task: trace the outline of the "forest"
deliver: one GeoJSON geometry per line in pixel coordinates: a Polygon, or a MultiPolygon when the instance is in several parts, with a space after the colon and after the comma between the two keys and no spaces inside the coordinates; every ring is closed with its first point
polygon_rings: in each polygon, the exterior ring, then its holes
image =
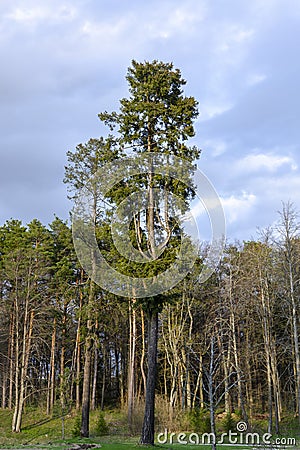
{"type": "MultiPolygon", "coordinates": [[[[96,284],[80,263],[75,252],[70,223],[57,217],[47,227],[36,218],[26,225],[16,219],[8,220],[0,229],[0,390],[1,408],[13,411],[11,428],[15,432],[21,432],[24,409],[29,405],[43,407],[50,418],[57,407],[63,415],[76,410],[82,414],[81,435],[89,435],[89,412],[96,409],[119,408],[126,412],[129,433],[139,433],[145,404],[154,415],[154,390],[156,401],[156,416],[162,431],[166,426],[170,430],[177,428],[178,417],[186,413],[208,411],[210,430],[215,431],[215,415],[234,413],[250,426],[255,418],[266,418],[268,432],[279,434],[283,419],[294,418],[300,421],[299,279],[300,255],[300,218],[292,203],[284,203],[279,206],[278,221],[249,242],[226,242],[222,256],[213,274],[204,282],[199,281],[209,243],[202,242],[194,267],[187,276],[168,292],[149,298],[117,295],[96,284]]],[[[69,152],[65,175],[71,199],[76,200],[79,190],[104,162],[122,158],[127,144],[133,151],[166,152],[194,161],[200,157],[200,150],[185,145],[185,141],[194,134],[192,123],[197,115],[197,102],[191,97],[184,97],[181,87],[186,83],[172,65],[157,62],[140,64],[133,61],[127,77],[131,98],[121,100],[120,114],[104,112],[98,116],[112,130],[118,127],[118,134],[91,140],[69,152]]],[[[144,254],[147,248],[152,256],[155,250],[153,233],[162,228],[168,254],[157,259],[156,266],[149,262],[140,269],[118,257],[109,234],[110,209],[104,211],[97,190],[92,190],[94,222],[98,244],[121,272],[148,276],[162,270],[174,259],[174,250],[180,235],[170,217],[158,218],[161,212],[158,203],[144,219],[141,214],[129,226],[135,249],[144,254]]],[[[175,191],[188,204],[192,195],[190,191],[179,184],[156,175],[133,177],[125,183],[120,183],[107,195],[112,206],[116,204],[132,189],[143,186],[150,197],[156,183],[163,188],[165,206],[171,204],[166,192],[175,191]]],[[[153,443],[152,417],[144,420],[142,437],[149,443],[153,443]]]]}

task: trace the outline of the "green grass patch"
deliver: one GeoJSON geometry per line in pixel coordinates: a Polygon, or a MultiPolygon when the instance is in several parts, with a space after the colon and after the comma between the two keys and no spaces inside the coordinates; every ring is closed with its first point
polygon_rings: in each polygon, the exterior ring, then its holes
{"type": "MultiPolygon", "coordinates": [[[[80,439],[80,412],[73,411],[61,418],[58,407],[54,412],[52,417],[47,416],[45,411],[41,408],[25,407],[21,433],[11,433],[12,411],[7,410],[0,410],[0,449],[22,449],[34,450],[38,449],[69,450],[73,445],[86,443],[95,444],[101,444],[101,448],[113,450],[132,449],[142,449],[153,448],[139,445],[139,428],[132,437],[128,431],[126,414],[119,410],[91,411],[90,418],[90,439],[80,439]],[[65,438],[62,440],[62,424],[64,428],[65,438]]],[[[197,411],[188,416],[187,442],[191,430],[200,434],[208,431],[207,415],[203,412],[197,411]]],[[[281,420],[281,434],[286,437],[291,436],[299,439],[298,419],[291,416],[281,420]]],[[[166,444],[156,444],[155,449],[177,450],[187,448],[206,450],[210,449],[210,445],[177,444],[177,438],[178,433],[170,444],[169,434],[166,444]]],[[[218,434],[227,431],[233,427],[235,432],[237,418],[226,415],[219,418],[218,427],[218,434]]],[[[266,432],[267,423],[264,418],[252,423],[252,431],[262,434],[266,432]]],[[[238,449],[235,445],[218,447],[223,450],[238,449]]],[[[157,434],[164,431],[164,424],[158,424],[157,434]]],[[[250,447],[245,445],[238,450],[250,447]]],[[[186,431],[184,426],[181,431],[186,431]]]]}

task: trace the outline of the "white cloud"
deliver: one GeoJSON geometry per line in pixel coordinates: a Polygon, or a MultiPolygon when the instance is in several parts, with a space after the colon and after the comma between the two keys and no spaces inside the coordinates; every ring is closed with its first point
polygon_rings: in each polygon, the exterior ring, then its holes
{"type": "Polygon", "coordinates": [[[207,213],[202,201],[197,198],[193,203],[189,214],[195,219],[200,217],[207,213]]]}
{"type": "Polygon", "coordinates": [[[176,8],[172,8],[169,4],[157,14],[156,10],[148,15],[148,20],[143,25],[143,30],[147,32],[149,38],[161,38],[168,39],[184,32],[186,36],[194,32],[196,24],[203,21],[206,15],[206,7],[204,2],[191,2],[176,8]]]}
{"type": "Polygon", "coordinates": [[[285,165],[289,165],[292,170],[297,170],[297,165],[292,157],[288,156],[283,156],[270,153],[265,154],[263,153],[258,153],[256,154],[250,154],[241,159],[237,162],[236,169],[245,172],[256,172],[261,170],[265,170],[271,172],[275,172],[280,168],[285,165]]]}
{"type": "Polygon", "coordinates": [[[245,217],[249,215],[256,202],[256,195],[251,193],[243,192],[240,196],[232,195],[226,198],[226,197],[221,198],[221,202],[223,206],[225,213],[227,223],[230,224],[240,221],[242,222],[245,218],[245,217]]]}
{"type": "Polygon", "coordinates": [[[220,101],[215,103],[211,102],[203,102],[202,105],[200,115],[200,120],[208,120],[216,117],[228,111],[232,108],[232,104],[226,103],[220,101]]]}
{"type": "MultiPolygon", "coordinates": [[[[201,101],[201,114],[196,124],[197,134],[193,140],[203,151],[199,164],[213,181],[219,192],[223,192],[223,201],[230,233],[242,236],[258,225],[270,223],[270,215],[280,207],[280,201],[291,198],[299,206],[299,128],[297,120],[299,116],[299,104],[296,100],[299,81],[299,67],[296,44],[300,28],[296,22],[296,0],[254,0],[250,2],[210,2],[206,0],[173,0],[142,2],[102,2],[98,0],[0,0],[0,48],[2,60],[7,62],[2,68],[0,93],[3,130],[0,147],[7,150],[7,141],[17,162],[25,153],[27,161],[35,161],[43,141],[43,155],[48,167],[55,154],[60,168],[51,168],[51,183],[61,183],[65,151],[74,144],[100,133],[97,112],[118,108],[118,99],[128,94],[124,75],[131,59],[144,60],[160,59],[173,62],[182,72],[188,83],[184,91],[201,101]]],[[[35,174],[43,172],[31,164],[27,171],[34,187],[28,196],[32,204],[40,182],[35,174]]],[[[197,200],[192,211],[202,224],[209,221],[203,204],[197,200]]],[[[24,209],[21,201],[18,213],[17,202],[4,216],[20,216],[24,209]]],[[[16,164],[13,160],[6,172],[8,179],[16,179],[16,164]]],[[[43,211],[49,210],[49,205],[45,202],[43,211]]]]}
{"type": "Polygon", "coordinates": [[[234,47],[247,43],[251,40],[255,33],[254,29],[244,28],[235,24],[230,24],[224,31],[223,36],[223,40],[224,41],[220,42],[219,49],[221,52],[225,52],[232,51],[234,47]]]}
{"type": "MultiPolygon", "coordinates": [[[[80,32],[87,35],[91,38],[98,39],[100,35],[106,42],[111,37],[118,38],[118,46],[126,40],[131,42],[131,55],[133,51],[132,45],[137,46],[142,46],[146,41],[159,39],[168,40],[184,34],[185,38],[198,31],[197,25],[204,20],[205,14],[205,10],[204,2],[198,2],[195,6],[194,1],[186,4],[171,8],[169,3],[164,4],[160,4],[159,9],[153,7],[143,11],[143,21],[138,10],[129,8],[119,16],[117,21],[115,17],[104,20],[96,20],[96,18],[86,18],[80,28],[80,32]]],[[[99,47],[99,40],[97,44],[99,47]]]]}
{"type": "MultiPolygon", "coordinates": [[[[116,38],[120,37],[126,28],[128,28],[128,21],[124,18],[117,21],[109,22],[108,21],[104,22],[93,22],[89,20],[86,20],[81,27],[80,31],[82,34],[94,39],[98,40],[99,38],[103,39],[108,40],[113,37],[116,38]]],[[[101,39],[101,43],[103,42],[101,39]]]]}
{"type": "Polygon", "coordinates": [[[249,75],[248,76],[246,80],[246,84],[249,86],[254,86],[261,83],[267,79],[267,77],[265,74],[259,73],[253,73],[249,75]]]}
{"type": "Polygon", "coordinates": [[[56,22],[62,22],[72,20],[76,17],[77,13],[76,9],[72,6],[68,5],[59,5],[61,6],[52,5],[52,7],[45,5],[34,6],[25,8],[17,7],[7,14],[6,13],[6,17],[13,21],[26,26],[33,26],[45,21],[56,22]]]}
{"type": "Polygon", "coordinates": [[[204,141],[203,145],[203,149],[204,147],[205,151],[208,150],[209,154],[213,156],[211,157],[217,157],[221,155],[226,152],[228,145],[223,141],[215,139],[211,139],[209,140],[204,141]]]}

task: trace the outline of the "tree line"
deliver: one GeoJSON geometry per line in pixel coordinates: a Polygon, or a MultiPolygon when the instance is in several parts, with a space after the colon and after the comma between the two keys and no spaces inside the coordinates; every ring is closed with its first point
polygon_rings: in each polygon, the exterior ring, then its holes
{"type": "MultiPolygon", "coordinates": [[[[193,271],[173,293],[172,301],[165,304],[159,316],[159,330],[157,392],[165,402],[171,417],[179,410],[222,406],[226,412],[240,410],[244,420],[248,421],[258,413],[267,413],[270,431],[279,431],[282,416],[287,413],[299,416],[299,303],[300,223],[292,204],[285,204],[282,209],[277,227],[272,232],[268,230],[261,239],[227,245],[217,270],[205,283],[199,284],[197,280],[201,266],[201,256],[193,271]]],[[[43,404],[51,416],[55,404],[59,404],[63,412],[73,408],[80,409],[82,401],[83,373],[88,320],[92,321],[91,368],[89,380],[91,408],[117,405],[128,408],[129,426],[135,403],[143,399],[146,391],[146,346],[149,335],[143,307],[134,305],[134,299],[121,298],[95,287],[93,302],[89,302],[90,290],[89,280],[78,263],[73,249],[71,231],[65,222],[57,218],[47,228],[36,219],[24,227],[19,220],[9,220],[0,228],[1,246],[1,299],[0,382],[1,407],[14,409],[12,429],[20,432],[24,404],[43,404]]]]}
{"type": "MultiPolygon", "coordinates": [[[[300,224],[297,212],[291,203],[283,204],[277,225],[267,230],[256,240],[227,244],[220,262],[211,277],[201,284],[199,278],[208,248],[203,244],[193,268],[185,279],[167,293],[144,299],[114,294],[96,284],[79,262],[74,249],[71,229],[67,222],[57,218],[47,227],[36,219],[25,226],[18,220],[8,220],[0,229],[0,388],[1,407],[13,410],[12,431],[21,432],[23,411],[26,404],[44,405],[50,417],[58,406],[63,416],[72,409],[81,410],[81,434],[88,437],[90,409],[118,406],[127,409],[129,430],[133,431],[133,417],[138,403],[146,403],[141,442],[152,444],[154,439],[154,401],[156,393],[164,404],[171,424],[177,412],[205,408],[209,409],[211,430],[215,433],[215,415],[218,407],[227,412],[237,411],[247,424],[259,413],[268,416],[268,430],[279,432],[281,419],[286,412],[300,417],[299,289],[300,224]]],[[[122,100],[119,113],[103,113],[98,116],[114,133],[104,138],[91,139],[67,154],[68,160],[65,176],[71,198],[76,201],[81,189],[98,169],[108,163],[124,157],[127,145],[137,156],[144,152],[184,158],[192,164],[200,155],[198,148],[186,146],[187,139],[194,135],[193,121],[197,116],[197,103],[193,97],[184,97],[182,87],[185,83],[179,71],[169,64],[159,62],[139,63],[133,61],[127,75],[130,97],[122,100]]],[[[170,213],[177,208],[184,214],[194,193],[184,184],[156,173],[150,165],[140,175],[128,176],[107,193],[106,200],[110,206],[105,208],[96,183],[89,184],[92,217],[98,245],[116,269],[125,274],[147,277],[155,276],[175,261],[181,229],[170,213]],[[141,267],[119,256],[110,235],[110,223],[113,209],[140,187],[146,192],[149,208],[136,214],[130,223],[129,230],[134,250],[150,260],[141,267]],[[178,205],[170,194],[175,192],[182,202],[178,205]],[[157,255],[158,248],[166,249],[162,256],[157,255]]],[[[182,175],[188,179],[193,173],[192,165],[190,170],[182,175]]],[[[96,263],[92,256],[92,270],[96,263]]]]}

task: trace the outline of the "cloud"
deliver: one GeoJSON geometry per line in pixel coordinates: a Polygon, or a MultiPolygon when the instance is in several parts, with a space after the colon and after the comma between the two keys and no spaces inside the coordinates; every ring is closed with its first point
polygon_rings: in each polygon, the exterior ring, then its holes
{"type": "Polygon", "coordinates": [[[236,55],[236,51],[234,52],[237,48],[243,46],[248,43],[252,39],[255,34],[255,29],[250,29],[244,28],[236,24],[230,24],[223,30],[222,37],[222,42],[220,42],[218,48],[217,46],[217,51],[224,54],[232,52],[228,60],[229,61],[234,61],[233,55],[236,55]]]}
{"type": "Polygon", "coordinates": [[[253,73],[248,75],[246,80],[246,84],[251,87],[261,83],[267,79],[267,75],[266,74],[258,73],[253,73]]]}
{"type": "Polygon", "coordinates": [[[148,38],[158,38],[169,39],[184,34],[186,37],[196,32],[196,27],[203,21],[206,15],[206,8],[205,3],[200,1],[196,4],[195,2],[187,2],[176,7],[173,6],[168,2],[164,8],[163,4],[159,14],[155,11],[150,12],[146,26],[143,23],[143,30],[148,34],[148,38]]]}
{"type": "Polygon", "coordinates": [[[253,153],[255,154],[250,154],[239,160],[236,165],[236,169],[242,173],[249,172],[256,172],[264,170],[270,172],[275,172],[279,170],[283,166],[288,166],[292,170],[297,170],[297,165],[293,158],[289,156],[283,156],[270,153],[266,154],[262,153],[253,153]]]}
{"type": "Polygon", "coordinates": [[[224,113],[228,111],[233,107],[231,106],[233,105],[224,103],[223,105],[222,102],[218,101],[211,103],[213,102],[206,101],[201,104],[201,112],[200,110],[201,121],[209,120],[223,114],[224,113]]]}
{"type": "Polygon", "coordinates": [[[61,5],[52,5],[52,7],[45,2],[43,6],[34,4],[30,7],[31,6],[23,7],[16,7],[11,11],[5,15],[5,17],[18,24],[30,27],[36,26],[41,24],[44,22],[50,22],[59,23],[72,20],[77,16],[77,10],[73,6],[65,4],[61,5]]]}
{"type": "Polygon", "coordinates": [[[223,206],[225,212],[226,220],[229,225],[236,222],[243,223],[249,216],[254,207],[257,200],[256,196],[252,193],[243,192],[239,195],[235,195],[233,194],[228,197],[221,197],[221,202],[223,206]]]}
{"type": "Polygon", "coordinates": [[[214,158],[218,157],[225,153],[227,151],[228,147],[227,143],[221,140],[215,139],[209,139],[205,141],[204,141],[203,145],[204,151],[208,151],[211,155],[214,158]]]}
{"type": "MultiPolygon", "coordinates": [[[[1,222],[10,217],[30,219],[30,214],[51,221],[53,212],[67,210],[62,182],[65,153],[79,143],[106,132],[98,121],[97,112],[118,109],[118,100],[127,95],[126,70],[132,59],[172,61],[188,82],[183,91],[199,100],[201,113],[196,123],[196,134],[192,143],[203,149],[199,165],[215,186],[224,202],[230,236],[242,237],[251,233],[257,225],[269,224],[282,199],[291,199],[299,207],[300,130],[299,125],[300,107],[299,96],[300,64],[298,56],[300,9],[293,0],[266,0],[215,2],[207,0],[152,0],[145,2],[134,0],[111,0],[105,3],[94,0],[13,0],[0,3],[0,55],[2,62],[0,92],[0,117],[2,128],[0,147],[2,166],[1,187],[1,222]]],[[[206,216],[198,209],[201,220],[206,216]]]]}

